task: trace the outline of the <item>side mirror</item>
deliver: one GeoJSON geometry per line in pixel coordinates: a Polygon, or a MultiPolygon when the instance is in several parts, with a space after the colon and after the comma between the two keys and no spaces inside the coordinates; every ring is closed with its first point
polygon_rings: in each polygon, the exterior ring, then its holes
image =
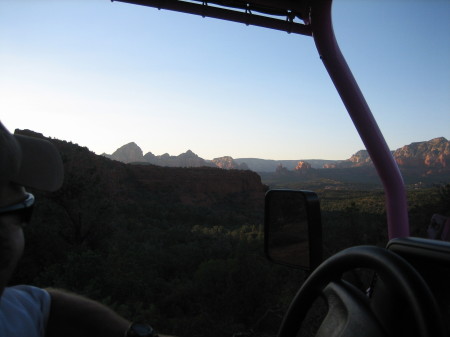
{"type": "Polygon", "coordinates": [[[316,268],[322,261],[322,234],[319,197],[312,191],[286,190],[270,190],[266,193],[265,200],[265,252],[268,259],[276,263],[304,269],[310,271],[316,268]]]}

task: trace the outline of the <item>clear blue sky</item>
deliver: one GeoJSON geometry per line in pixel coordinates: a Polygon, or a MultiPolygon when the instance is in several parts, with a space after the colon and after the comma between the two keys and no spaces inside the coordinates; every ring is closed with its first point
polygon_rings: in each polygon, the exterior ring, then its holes
{"type": "MultiPolygon", "coordinates": [[[[104,0],[0,0],[0,118],[9,129],[31,129],[48,136],[78,143],[97,153],[111,153],[122,145],[134,140],[146,153],[179,155],[189,149],[206,159],[229,155],[235,158],[254,157],[269,159],[345,159],[364,147],[318,56],[312,38],[229,22],[104,0]]],[[[422,141],[442,136],[450,140],[450,0],[335,0],[333,9],[335,31],[342,50],[392,150],[415,141],[422,141]]]]}

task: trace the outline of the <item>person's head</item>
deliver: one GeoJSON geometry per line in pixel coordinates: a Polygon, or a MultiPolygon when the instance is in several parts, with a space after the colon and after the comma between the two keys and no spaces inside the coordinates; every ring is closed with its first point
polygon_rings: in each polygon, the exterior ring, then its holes
{"type": "Polygon", "coordinates": [[[0,123],[0,297],[22,253],[24,245],[22,226],[28,224],[34,202],[34,196],[24,190],[28,187],[44,191],[55,191],[62,185],[63,177],[63,167],[60,155],[54,145],[47,140],[19,135],[13,135],[0,123]]]}

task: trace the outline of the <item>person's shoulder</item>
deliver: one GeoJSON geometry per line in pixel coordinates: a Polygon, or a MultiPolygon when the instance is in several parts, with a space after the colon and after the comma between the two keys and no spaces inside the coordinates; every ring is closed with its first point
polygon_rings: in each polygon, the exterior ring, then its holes
{"type": "Polygon", "coordinates": [[[13,298],[17,301],[18,300],[23,302],[24,301],[40,302],[45,301],[45,302],[50,301],[50,296],[46,290],[34,286],[26,285],[16,285],[18,286],[6,287],[2,296],[4,298],[13,298]]]}
{"type": "Polygon", "coordinates": [[[46,323],[48,318],[50,307],[50,295],[43,289],[31,286],[16,286],[5,288],[0,300],[0,336],[44,336],[46,323]]]}
{"type": "Polygon", "coordinates": [[[26,285],[17,285],[19,286],[6,287],[1,297],[0,306],[0,311],[7,312],[12,312],[16,311],[26,315],[33,316],[36,318],[43,317],[46,322],[50,310],[51,298],[49,294],[46,290],[37,287],[26,285]]]}

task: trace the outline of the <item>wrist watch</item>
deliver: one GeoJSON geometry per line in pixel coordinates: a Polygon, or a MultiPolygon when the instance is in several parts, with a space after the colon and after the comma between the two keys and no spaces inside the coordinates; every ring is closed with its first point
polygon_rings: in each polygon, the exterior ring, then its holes
{"type": "Polygon", "coordinates": [[[151,326],[147,324],[137,323],[132,323],[125,333],[125,337],[158,337],[157,333],[156,332],[151,326]]]}

